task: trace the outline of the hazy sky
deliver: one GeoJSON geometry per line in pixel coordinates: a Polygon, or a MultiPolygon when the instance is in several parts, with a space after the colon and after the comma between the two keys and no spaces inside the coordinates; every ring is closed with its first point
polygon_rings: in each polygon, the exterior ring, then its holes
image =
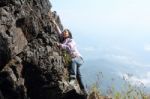
{"type": "Polygon", "coordinates": [[[146,83],[150,85],[150,80],[148,80],[150,77],[150,60],[149,62],[150,56],[150,0],[51,0],[52,4],[53,5],[52,10],[56,10],[60,17],[62,22],[65,27],[65,28],[69,28],[71,30],[81,52],[85,58],[86,59],[106,58],[111,60],[118,61],[124,63],[133,65],[138,68],[138,67],[149,68],[149,70],[145,71],[145,78],[141,78],[146,80],[147,78],[146,83]]]}
{"type": "Polygon", "coordinates": [[[127,53],[129,53],[137,55],[136,57],[141,57],[148,62],[148,58],[146,57],[150,57],[150,27],[150,1],[148,0],[64,0],[66,1],[60,0],[52,0],[53,10],[56,10],[58,14],[59,14],[63,24],[66,28],[69,28],[72,32],[79,46],[79,48],[88,52],[98,50],[104,50],[112,48],[112,50],[118,49],[117,50],[122,49],[127,53]]]}

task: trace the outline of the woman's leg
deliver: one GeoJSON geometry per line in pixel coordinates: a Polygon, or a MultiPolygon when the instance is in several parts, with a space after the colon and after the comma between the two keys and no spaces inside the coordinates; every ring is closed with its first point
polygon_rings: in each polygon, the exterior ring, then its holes
{"type": "Polygon", "coordinates": [[[82,58],[79,58],[77,62],[77,80],[81,89],[81,90],[86,97],[87,95],[87,90],[86,92],[85,87],[83,83],[81,74],[80,70],[80,66],[84,63],[83,62],[82,58]]]}
{"type": "Polygon", "coordinates": [[[81,66],[77,66],[77,80],[81,89],[84,90],[85,89],[84,86],[81,76],[80,67],[81,66]]]}
{"type": "Polygon", "coordinates": [[[84,85],[82,81],[80,69],[80,67],[83,63],[83,59],[81,57],[78,57],[77,59],[76,57],[77,69],[76,73],[77,71],[76,75],[77,73],[76,77],[77,75],[77,79],[81,89],[84,89],[84,85]]]}
{"type": "Polygon", "coordinates": [[[76,74],[77,70],[76,72],[77,68],[77,64],[75,58],[73,58],[72,61],[70,69],[70,80],[75,79],[76,79],[76,74]]]}

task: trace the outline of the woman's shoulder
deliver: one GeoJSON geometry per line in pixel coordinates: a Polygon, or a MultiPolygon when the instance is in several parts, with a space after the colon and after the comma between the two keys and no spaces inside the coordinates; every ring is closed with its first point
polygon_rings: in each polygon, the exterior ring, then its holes
{"type": "Polygon", "coordinates": [[[75,39],[69,38],[68,39],[67,37],[66,42],[72,44],[76,44],[74,40],[75,39]]]}

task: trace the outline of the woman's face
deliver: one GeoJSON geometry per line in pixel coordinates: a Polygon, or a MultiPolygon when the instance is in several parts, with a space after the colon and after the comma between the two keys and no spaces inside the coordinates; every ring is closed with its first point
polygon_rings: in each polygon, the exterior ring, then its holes
{"type": "Polygon", "coordinates": [[[64,39],[65,38],[69,37],[69,35],[68,31],[64,31],[63,34],[64,39]]]}

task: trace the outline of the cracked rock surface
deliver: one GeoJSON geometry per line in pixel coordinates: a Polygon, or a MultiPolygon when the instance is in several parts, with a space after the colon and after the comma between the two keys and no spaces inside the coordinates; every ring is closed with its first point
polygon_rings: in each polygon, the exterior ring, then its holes
{"type": "Polygon", "coordinates": [[[51,11],[52,4],[47,0],[0,0],[0,99],[85,99],[84,96],[77,92],[74,87],[70,86],[68,82],[68,67],[64,62],[64,58],[61,50],[57,48],[54,44],[55,42],[59,42],[59,37],[56,31],[52,22],[52,18],[56,20],[61,29],[64,29],[60,21],[59,17],[56,13],[51,11]]]}

